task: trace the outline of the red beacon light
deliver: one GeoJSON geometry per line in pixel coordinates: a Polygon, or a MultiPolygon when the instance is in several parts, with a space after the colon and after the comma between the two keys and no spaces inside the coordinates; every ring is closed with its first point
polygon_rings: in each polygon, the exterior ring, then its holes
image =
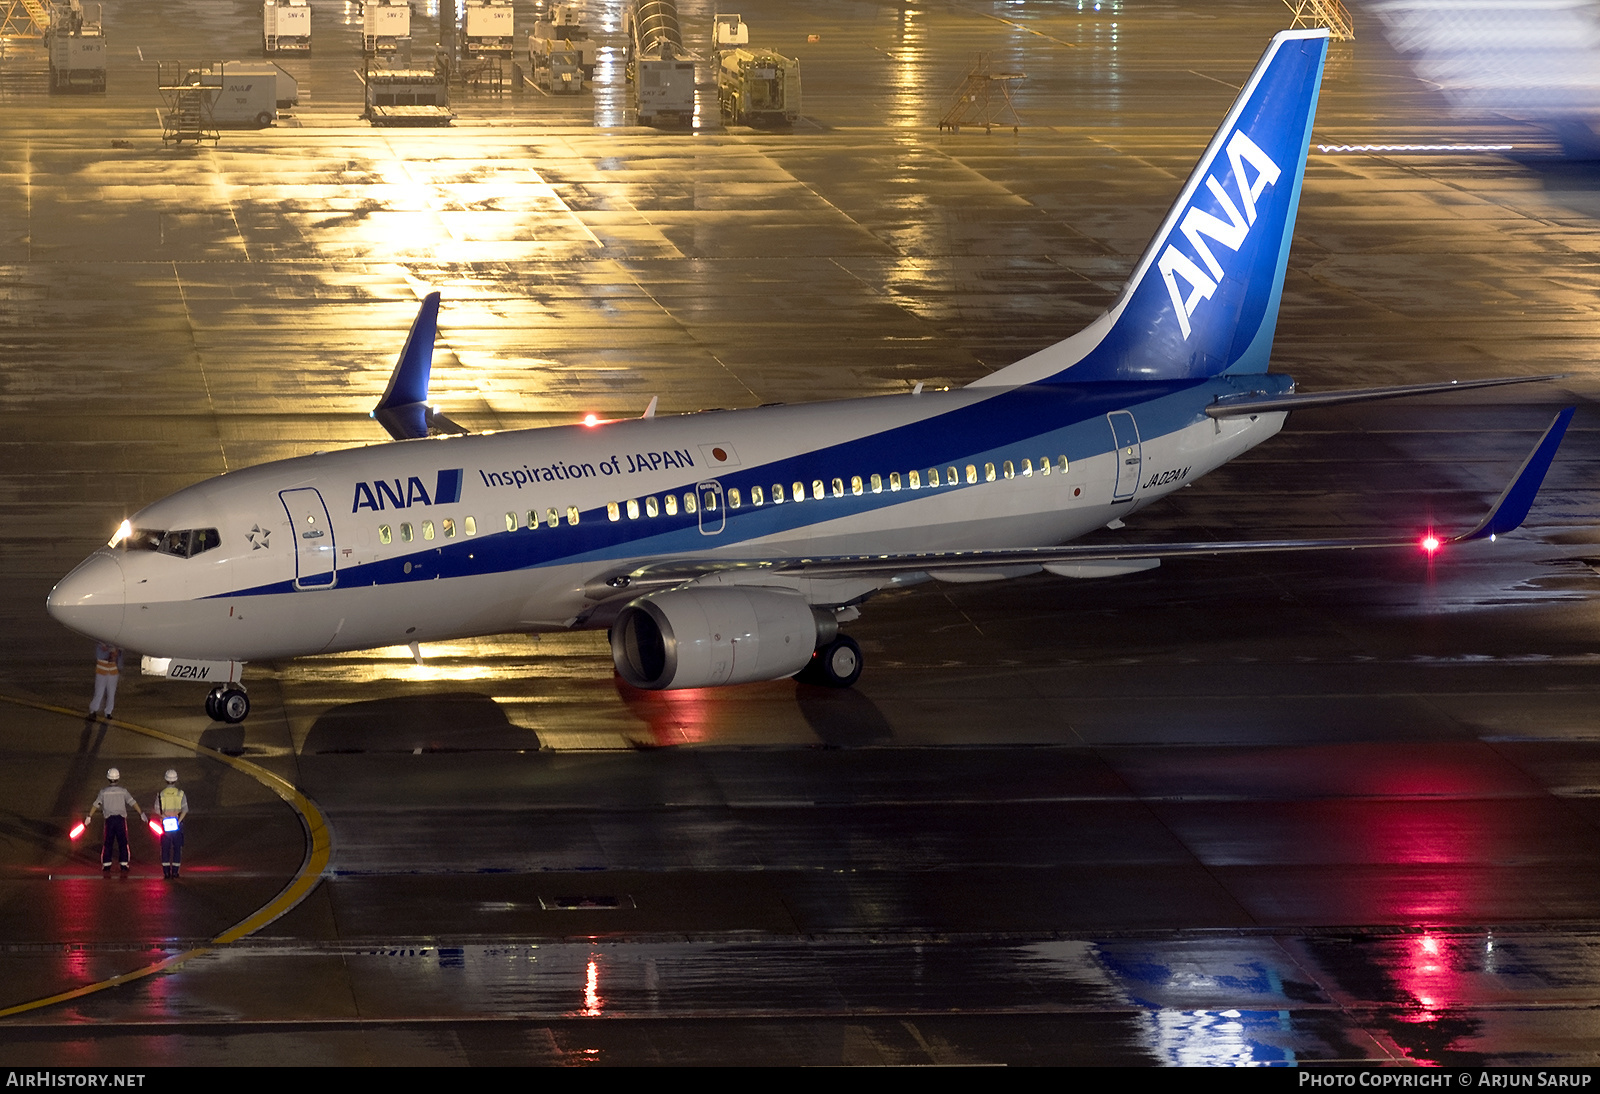
{"type": "Polygon", "coordinates": [[[595,413],[588,413],[583,420],[583,424],[588,427],[594,427],[598,425],[600,420],[595,413]]]}
{"type": "Polygon", "coordinates": [[[1431,556],[1436,553],[1442,544],[1440,539],[1435,535],[1430,532],[1421,539],[1420,546],[1427,554],[1431,556]]]}

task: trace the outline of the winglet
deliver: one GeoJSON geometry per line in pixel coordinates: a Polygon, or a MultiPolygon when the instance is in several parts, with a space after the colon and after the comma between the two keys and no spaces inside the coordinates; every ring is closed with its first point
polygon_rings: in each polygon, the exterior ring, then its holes
{"type": "Polygon", "coordinates": [[[385,391],[371,414],[396,440],[428,436],[430,424],[436,420],[446,425],[454,425],[433,413],[427,405],[434,342],[436,337],[440,295],[437,291],[428,294],[423,300],[385,391]]]}
{"type": "Polygon", "coordinates": [[[1526,518],[1576,409],[1570,406],[1559,413],[1512,480],[1480,524],[1465,534],[1455,537],[1455,542],[1462,542],[1505,534],[1518,528],[1526,518]]]}

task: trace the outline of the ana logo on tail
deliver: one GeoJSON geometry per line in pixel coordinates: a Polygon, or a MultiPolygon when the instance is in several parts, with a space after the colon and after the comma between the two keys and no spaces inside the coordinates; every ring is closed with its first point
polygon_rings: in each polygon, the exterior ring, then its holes
{"type": "Polygon", "coordinates": [[[1241,130],[1230,136],[1226,149],[1239,198],[1237,205],[1213,174],[1206,177],[1206,186],[1229,219],[1225,220],[1191,205],[1179,226],[1205,268],[1169,242],[1157,264],[1171,299],[1184,339],[1191,335],[1190,319],[1201,302],[1212,297],[1225,272],[1207,242],[1207,238],[1237,253],[1257,219],[1257,202],[1266,188],[1276,183],[1282,173],[1278,165],[1241,130]],[[1188,287],[1187,296],[1178,285],[1179,277],[1188,287]],[[1246,165],[1253,169],[1254,177],[1247,181],[1246,165]]]}

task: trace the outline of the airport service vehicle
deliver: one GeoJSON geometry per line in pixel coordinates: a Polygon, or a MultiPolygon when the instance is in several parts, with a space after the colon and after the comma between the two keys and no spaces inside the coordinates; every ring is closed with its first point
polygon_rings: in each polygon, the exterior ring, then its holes
{"type": "MultiPolygon", "coordinates": [[[[1292,409],[1523,381],[1526,377],[1307,394],[1267,368],[1327,43],[1326,31],[1285,31],[1273,40],[1114,304],[1083,331],[961,389],[719,412],[641,418],[482,435],[469,435],[426,403],[440,297],[427,295],[374,415],[397,442],[277,461],[206,480],[140,510],[49,593],[48,611],[74,631],[145,653],[148,670],[213,684],[207,712],[232,723],[247,716],[250,701],[239,681],[244,662],[405,644],[490,634],[606,627],[617,672],[638,689],[693,688],[796,676],[823,685],[850,686],[863,667],[858,644],[838,631],[876,591],[930,581],[982,581],[1044,571],[1080,578],[1148,571],[1166,558],[1253,552],[1414,547],[1418,536],[1104,545],[1067,542],[1143,508],[1274,436],[1292,409]]],[[[1423,545],[1495,539],[1523,521],[1573,412],[1560,414],[1479,525],[1423,545]]]]}
{"type": "Polygon", "coordinates": [[[275,53],[309,52],[311,48],[311,9],[307,0],[263,0],[262,16],[263,24],[263,54],[269,56],[275,53]]]}

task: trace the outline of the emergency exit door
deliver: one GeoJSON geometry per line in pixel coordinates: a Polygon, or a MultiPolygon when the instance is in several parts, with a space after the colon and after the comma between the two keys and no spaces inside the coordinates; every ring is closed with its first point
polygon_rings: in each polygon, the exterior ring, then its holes
{"type": "Polygon", "coordinates": [[[1142,468],[1142,446],[1134,416],[1128,411],[1110,412],[1107,417],[1112,431],[1116,464],[1116,475],[1113,500],[1125,500],[1131,498],[1139,485],[1142,468]]]}
{"type": "Polygon", "coordinates": [[[313,488],[301,488],[280,492],[280,498],[288,516],[293,538],[296,563],[295,588],[305,589],[328,588],[336,584],[336,554],[334,533],[328,513],[319,491],[313,488]]]}

